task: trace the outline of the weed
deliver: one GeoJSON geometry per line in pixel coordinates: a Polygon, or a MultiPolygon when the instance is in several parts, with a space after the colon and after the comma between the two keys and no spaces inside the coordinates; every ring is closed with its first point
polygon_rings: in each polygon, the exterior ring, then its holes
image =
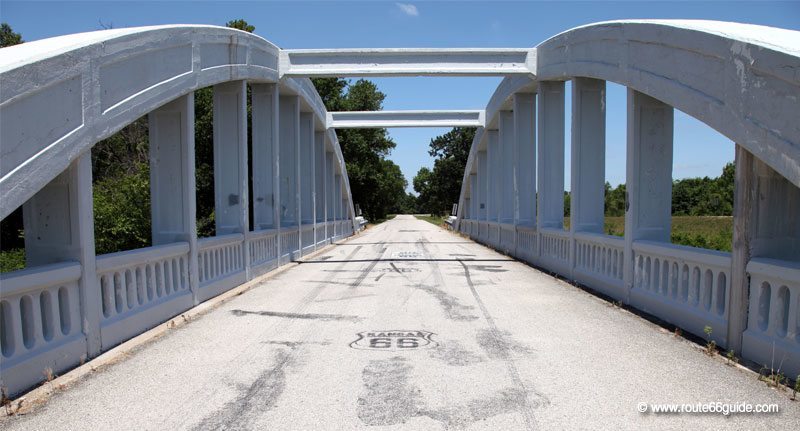
{"type": "MultiPolygon", "coordinates": [[[[786,377],[780,370],[776,371],[772,369],[769,369],[765,366],[760,369],[759,374],[759,380],[764,381],[769,387],[773,387],[781,390],[785,390],[786,377]]],[[[796,387],[797,390],[797,384],[796,387]]]]}
{"type": "Polygon", "coordinates": [[[706,353],[712,357],[716,352],[716,342],[713,340],[711,340],[713,329],[711,326],[704,326],[704,332],[708,341],[706,345],[706,353]]]}
{"type": "Polygon", "coordinates": [[[792,400],[796,400],[797,398],[797,393],[800,392],[800,376],[799,374],[796,378],[793,390],[792,400]]]}
{"type": "Polygon", "coordinates": [[[678,338],[682,336],[682,330],[678,327],[676,327],[674,331],[674,337],[678,338]]]}
{"type": "Polygon", "coordinates": [[[728,361],[728,365],[732,365],[739,362],[739,359],[735,356],[735,352],[732,349],[727,352],[726,356],[728,361]]]}

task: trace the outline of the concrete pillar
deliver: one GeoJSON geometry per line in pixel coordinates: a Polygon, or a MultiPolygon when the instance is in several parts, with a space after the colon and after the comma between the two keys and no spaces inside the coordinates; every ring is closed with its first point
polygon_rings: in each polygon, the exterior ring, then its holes
{"type": "Polygon", "coordinates": [[[480,196],[477,178],[478,178],[477,174],[469,174],[470,188],[470,196],[471,194],[470,205],[469,218],[474,220],[478,218],[478,208],[480,205],[480,196]]]}
{"type": "Polygon", "coordinates": [[[278,88],[276,84],[251,84],[253,122],[252,127],[253,207],[254,230],[276,228],[276,221],[278,217],[277,200],[278,168],[278,109],[278,88]]]}
{"type": "Polygon", "coordinates": [[[514,215],[517,210],[515,206],[517,193],[515,173],[514,169],[516,148],[515,147],[516,141],[514,133],[514,115],[512,111],[499,111],[499,122],[498,139],[500,150],[500,170],[497,175],[500,181],[500,188],[498,197],[500,201],[499,208],[499,219],[500,223],[510,224],[514,223],[514,215]]]}
{"type": "Polygon", "coordinates": [[[750,244],[752,257],[760,257],[793,262],[800,262],[800,189],[759,159],[754,159],[754,178],[757,199],[754,203],[754,216],[750,244]]]}
{"type": "Polygon", "coordinates": [[[634,268],[633,249],[633,242],[640,239],[670,243],[673,145],[673,130],[674,112],[671,106],[637,91],[628,88],[627,109],[627,127],[626,198],[624,279],[627,290],[632,289],[634,268]]]}
{"type": "MultiPolygon", "coordinates": [[[[343,220],[342,191],[342,185],[341,174],[337,172],[335,175],[334,186],[334,202],[336,210],[335,211],[335,220],[343,220]]],[[[337,234],[341,234],[341,232],[337,232],[337,234]]]]}
{"type": "Polygon", "coordinates": [[[538,208],[537,221],[538,227],[563,229],[564,191],[564,158],[565,154],[564,139],[565,122],[564,103],[565,94],[563,81],[545,81],[539,83],[539,115],[538,119],[539,127],[538,158],[538,208]]]}
{"type": "Polygon", "coordinates": [[[221,235],[238,232],[247,232],[248,214],[247,133],[246,84],[243,80],[214,85],[213,110],[215,209],[216,234],[221,235]]]}
{"type": "Polygon", "coordinates": [[[603,233],[604,224],[605,162],[605,81],[586,78],[575,78],[572,82],[571,183],[571,232],[584,232],[603,233]]]}
{"type": "Polygon", "coordinates": [[[755,220],[755,209],[758,193],[755,177],[755,159],[752,154],[739,145],[735,146],[735,178],[733,220],[733,234],[731,262],[731,289],[728,299],[729,321],[727,334],[728,348],[740,355],[742,350],[742,335],[747,327],[749,280],[746,268],[751,256],[752,248],[753,224],[755,220]]]}
{"type": "MultiPolygon", "coordinates": [[[[335,191],[334,168],[333,160],[335,156],[333,152],[326,152],[325,154],[326,176],[326,216],[327,222],[335,221],[335,204],[334,195],[335,191]]],[[[327,238],[335,237],[335,224],[334,227],[327,232],[327,238]]]]}
{"type": "Polygon", "coordinates": [[[488,166],[487,170],[488,192],[488,221],[498,222],[500,217],[501,185],[502,175],[501,166],[502,160],[499,145],[499,134],[497,130],[487,130],[487,148],[488,166]]]}
{"type": "Polygon", "coordinates": [[[325,132],[317,132],[315,135],[314,158],[315,184],[314,194],[315,210],[315,221],[318,223],[324,223],[325,219],[325,171],[326,139],[325,132]]]}
{"type": "Polygon", "coordinates": [[[79,282],[82,330],[87,339],[87,352],[90,357],[98,354],[101,348],[100,333],[100,303],[101,295],[96,276],[91,153],[87,150],[73,162],[69,168],[50,182],[23,205],[23,217],[25,241],[26,265],[31,267],[66,261],[78,261],[81,265],[81,278],[79,282]]]}
{"type": "Polygon", "coordinates": [[[314,157],[315,185],[314,187],[315,219],[314,235],[315,249],[317,243],[325,237],[325,223],[326,219],[325,202],[325,189],[325,180],[326,176],[325,169],[326,139],[325,132],[315,132],[314,157]]]}
{"type": "Polygon", "coordinates": [[[180,241],[187,241],[190,247],[189,260],[189,279],[194,301],[198,304],[199,273],[198,275],[196,214],[194,124],[194,94],[190,93],[153,111],[149,115],[150,174],[152,241],[154,245],[168,244],[180,241]]]}
{"type": "Polygon", "coordinates": [[[300,219],[303,225],[314,224],[314,212],[315,206],[314,202],[313,189],[315,183],[314,172],[314,151],[315,141],[314,118],[313,114],[303,112],[300,116],[300,149],[299,153],[300,165],[299,169],[300,187],[300,193],[301,197],[300,202],[301,215],[300,219]]]}
{"type": "Polygon", "coordinates": [[[516,199],[515,224],[529,226],[535,225],[536,219],[536,159],[535,128],[536,96],[532,93],[519,93],[514,95],[514,129],[516,153],[514,159],[514,176],[516,183],[516,199]]]}
{"type": "Polygon", "coordinates": [[[279,141],[280,163],[279,167],[280,179],[280,220],[281,226],[297,226],[299,214],[299,184],[297,180],[298,174],[298,151],[300,139],[300,104],[297,96],[279,96],[279,141]]]}
{"type": "Polygon", "coordinates": [[[479,198],[478,209],[479,207],[478,218],[483,221],[487,221],[488,219],[488,174],[488,156],[487,151],[478,151],[478,162],[477,187],[479,198]]]}

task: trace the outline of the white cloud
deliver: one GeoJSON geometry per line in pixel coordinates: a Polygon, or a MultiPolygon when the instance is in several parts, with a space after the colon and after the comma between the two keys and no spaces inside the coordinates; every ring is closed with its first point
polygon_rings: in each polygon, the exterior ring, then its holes
{"type": "Polygon", "coordinates": [[[409,16],[418,16],[419,12],[416,6],[412,4],[402,3],[395,3],[398,8],[404,13],[409,16]]]}

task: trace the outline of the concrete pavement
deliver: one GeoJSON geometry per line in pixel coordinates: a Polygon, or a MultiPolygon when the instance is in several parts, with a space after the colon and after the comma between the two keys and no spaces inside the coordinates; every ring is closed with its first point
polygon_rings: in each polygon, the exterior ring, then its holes
{"type": "Polygon", "coordinates": [[[61,392],[30,414],[0,419],[0,427],[6,430],[74,429],[544,429],[800,429],[800,402],[789,401],[789,394],[768,388],[751,373],[706,356],[694,345],[637,316],[566,283],[459,236],[409,216],[398,216],[297,265],[199,318],[134,351],[125,360],[94,373],[61,392]],[[637,410],[638,403],[696,403],[701,402],[779,404],[777,414],[641,414],[637,410]]]}

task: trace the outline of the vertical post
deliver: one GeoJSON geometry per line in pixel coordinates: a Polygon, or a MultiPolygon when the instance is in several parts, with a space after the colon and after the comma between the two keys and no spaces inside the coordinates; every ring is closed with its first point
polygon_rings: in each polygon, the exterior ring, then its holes
{"type": "Polygon", "coordinates": [[[742,348],[742,335],[747,326],[748,310],[748,299],[749,279],[746,268],[751,256],[751,248],[752,230],[755,208],[757,204],[757,184],[755,176],[754,156],[743,147],[737,144],[735,148],[735,178],[734,182],[733,233],[731,268],[731,287],[728,302],[729,315],[727,333],[728,348],[741,355],[742,348]]]}
{"type": "Polygon", "coordinates": [[[341,174],[337,172],[335,175],[334,186],[334,202],[336,210],[335,211],[335,216],[337,228],[337,237],[343,234],[341,229],[340,222],[343,218],[342,214],[341,183],[341,174]]]}
{"type": "Polygon", "coordinates": [[[334,192],[334,171],[333,166],[334,152],[325,152],[326,164],[326,216],[327,220],[326,225],[326,237],[329,242],[335,235],[335,215],[334,192]]]}
{"type": "Polygon", "coordinates": [[[477,174],[470,174],[469,176],[471,196],[470,205],[470,219],[475,221],[478,217],[478,209],[480,201],[480,193],[477,178],[478,178],[477,174]]]}
{"type": "Polygon", "coordinates": [[[488,176],[488,155],[486,150],[478,151],[478,174],[477,176],[479,196],[480,196],[479,203],[479,218],[483,221],[489,221],[488,208],[489,207],[488,198],[489,192],[488,185],[489,187],[488,176]]]}
{"type": "Polygon", "coordinates": [[[198,303],[199,276],[198,269],[198,250],[196,220],[194,104],[194,94],[190,93],[149,113],[150,175],[152,234],[153,245],[168,244],[180,241],[187,241],[190,247],[189,258],[189,280],[194,302],[198,303]]]}
{"type": "Polygon", "coordinates": [[[244,80],[214,85],[213,106],[214,163],[216,236],[239,232],[243,234],[242,253],[244,257],[244,268],[248,279],[250,279],[248,169],[247,154],[248,150],[247,137],[247,85],[244,80]]]}
{"type": "Polygon", "coordinates": [[[253,122],[252,126],[253,188],[253,207],[254,230],[266,229],[275,227],[275,172],[277,168],[274,162],[277,157],[277,84],[252,84],[251,88],[252,96],[252,114],[253,122]]]}
{"type": "Polygon", "coordinates": [[[313,231],[315,205],[313,192],[315,182],[314,173],[314,156],[315,136],[314,117],[312,113],[308,113],[302,112],[300,120],[300,138],[299,163],[300,199],[301,216],[300,219],[301,226],[300,243],[300,255],[302,255],[303,251],[309,244],[305,243],[303,239],[303,232],[308,225],[312,225],[313,231]]]}
{"type": "Polygon", "coordinates": [[[500,215],[500,184],[502,177],[501,162],[502,160],[499,145],[499,134],[497,130],[487,130],[487,145],[488,167],[487,171],[488,191],[489,192],[488,199],[489,202],[488,211],[490,221],[498,222],[500,215]]]}
{"type": "Polygon", "coordinates": [[[517,200],[515,216],[515,224],[529,226],[535,225],[536,219],[536,202],[535,198],[536,174],[535,115],[536,105],[535,93],[516,93],[514,97],[514,113],[515,143],[516,151],[514,167],[517,193],[517,200]]]}
{"type": "Polygon", "coordinates": [[[571,173],[571,232],[585,232],[602,233],[604,225],[605,161],[605,81],[585,78],[574,78],[572,93],[571,173]]]}
{"type": "Polygon", "coordinates": [[[314,194],[314,222],[314,242],[316,251],[316,246],[320,241],[320,233],[324,233],[325,211],[325,145],[326,136],[324,131],[315,133],[314,156],[315,185],[314,194]]]}
{"type": "Polygon", "coordinates": [[[298,151],[300,135],[300,104],[297,96],[280,96],[279,101],[279,160],[280,188],[279,192],[280,200],[280,214],[279,221],[281,228],[296,226],[299,230],[299,184],[297,180],[298,174],[298,151]]]}
{"type": "Polygon", "coordinates": [[[564,101],[564,82],[556,81],[544,81],[539,84],[540,111],[538,120],[539,124],[538,169],[538,182],[537,223],[540,228],[552,228],[559,229],[563,228],[564,194],[564,134],[565,124],[564,101]]]}
{"type": "Polygon", "coordinates": [[[514,116],[512,111],[499,111],[499,121],[498,140],[500,147],[500,163],[501,169],[498,173],[501,184],[499,198],[502,201],[499,206],[500,211],[499,222],[505,224],[512,224],[514,220],[516,196],[516,179],[514,176],[515,143],[514,126],[514,116]]]}
{"type": "Polygon", "coordinates": [[[658,100],[628,88],[627,105],[628,112],[627,119],[626,200],[624,280],[628,296],[633,285],[634,269],[633,242],[637,240],[670,242],[674,111],[672,107],[658,100]]]}
{"type": "Polygon", "coordinates": [[[183,240],[189,243],[189,284],[195,304],[199,302],[197,294],[200,284],[197,262],[197,211],[195,199],[194,140],[194,92],[166,104],[148,115],[150,134],[150,200],[153,240],[153,245],[168,244],[183,240]]]}
{"type": "Polygon", "coordinates": [[[92,177],[91,153],[87,150],[73,162],[68,169],[45,186],[23,205],[26,262],[28,266],[36,266],[65,261],[78,261],[81,265],[81,278],[79,282],[79,296],[82,330],[87,342],[87,353],[89,357],[95,356],[101,351],[100,324],[100,290],[97,282],[94,231],[92,177]]]}

